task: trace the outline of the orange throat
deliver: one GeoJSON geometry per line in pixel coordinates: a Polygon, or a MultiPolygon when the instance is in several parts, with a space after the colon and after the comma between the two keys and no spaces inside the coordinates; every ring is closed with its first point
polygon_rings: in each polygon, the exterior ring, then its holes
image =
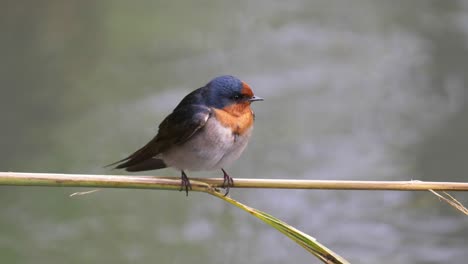
{"type": "Polygon", "coordinates": [[[215,109],[215,114],[217,119],[223,126],[231,128],[234,134],[241,135],[245,133],[253,124],[254,120],[254,116],[253,112],[250,107],[250,102],[246,102],[244,103],[240,103],[231,105],[226,107],[222,109],[215,109]]]}

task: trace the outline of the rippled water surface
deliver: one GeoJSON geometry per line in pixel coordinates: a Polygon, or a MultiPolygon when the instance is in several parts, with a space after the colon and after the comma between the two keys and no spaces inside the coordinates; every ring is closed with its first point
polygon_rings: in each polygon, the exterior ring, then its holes
{"type": "MultiPolygon", "coordinates": [[[[168,2],[86,1],[11,3],[2,8],[1,75],[0,119],[1,171],[88,173],[115,173],[101,167],[126,155],[153,137],[159,123],[188,92],[203,85],[216,75],[233,74],[250,84],[257,95],[265,98],[264,102],[255,103],[256,127],[247,151],[228,171],[235,177],[310,179],[466,181],[468,169],[468,74],[468,5],[466,1],[320,1],[176,1],[168,2]]],[[[106,190],[80,197],[69,197],[76,189],[0,187],[0,261],[6,263],[320,263],[304,250],[274,230],[236,208],[203,194],[191,193],[188,198],[178,192],[132,190],[106,190]]],[[[234,190],[230,191],[233,198],[274,215],[311,235],[353,263],[467,263],[468,219],[429,193],[415,192],[264,190],[234,190]]],[[[179,176],[177,171],[168,169],[146,174],[179,176]]],[[[193,176],[220,176],[220,172],[189,172],[193,176]]],[[[468,205],[468,194],[454,193],[463,204],[468,205]]]]}

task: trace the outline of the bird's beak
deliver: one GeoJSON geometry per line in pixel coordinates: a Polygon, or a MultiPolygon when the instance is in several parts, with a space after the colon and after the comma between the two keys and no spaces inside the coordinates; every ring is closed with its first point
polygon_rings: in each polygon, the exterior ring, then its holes
{"type": "Polygon", "coordinates": [[[264,101],[264,99],[260,97],[256,96],[254,96],[249,99],[250,102],[259,101],[264,101]]]}

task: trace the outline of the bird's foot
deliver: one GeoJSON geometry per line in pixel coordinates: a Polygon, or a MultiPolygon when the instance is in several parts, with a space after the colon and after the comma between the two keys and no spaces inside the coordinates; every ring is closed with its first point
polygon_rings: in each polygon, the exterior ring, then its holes
{"type": "Polygon", "coordinates": [[[229,192],[230,188],[234,186],[234,181],[232,177],[228,175],[226,171],[223,168],[222,170],[224,179],[222,187],[226,189],[226,192],[224,196],[227,196],[229,192]]]}
{"type": "Polygon", "coordinates": [[[192,187],[189,179],[183,170],[182,172],[181,170],[181,182],[180,191],[183,191],[185,187],[186,195],[187,197],[188,195],[189,189],[192,190],[192,187]]]}

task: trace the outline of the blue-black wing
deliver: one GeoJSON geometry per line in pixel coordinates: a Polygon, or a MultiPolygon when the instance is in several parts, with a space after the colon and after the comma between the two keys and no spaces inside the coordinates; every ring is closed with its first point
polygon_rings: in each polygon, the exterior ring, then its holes
{"type": "Polygon", "coordinates": [[[155,158],[157,155],[176,145],[182,144],[188,140],[202,128],[203,128],[212,113],[210,108],[202,105],[183,105],[183,104],[176,107],[173,112],[164,119],[159,126],[158,134],[149,142],[144,146],[129,156],[108,166],[119,164],[114,168],[121,169],[125,168],[128,171],[138,171],[151,170],[165,168],[166,164],[161,159],[155,158]]]}

